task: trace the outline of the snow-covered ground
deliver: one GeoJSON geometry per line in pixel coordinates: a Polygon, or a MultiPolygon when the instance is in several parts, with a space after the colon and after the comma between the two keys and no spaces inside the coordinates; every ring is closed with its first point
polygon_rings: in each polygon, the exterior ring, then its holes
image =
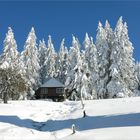
{"type": "Polygon", "coordinates": [[[72,139],[81,140],[139,140],[140,138],[140,97],[134,98],[126,98],[116,99],[100,100],[96,100],[86,101],[85,106],[87,115],[84,119],[83,116],[80,102],[76,102],[68,101],[62,102],[40,101],[42,100],[36,101],[37,100],[29,101],[9,101],[9,104],[4,104],[0,103],[0,140],[44,140],[60,139],[63,140],[74,140],[72,139]],[[72,135],[71,124],[75,124],[76,129],[76,133],[72,135]]]}

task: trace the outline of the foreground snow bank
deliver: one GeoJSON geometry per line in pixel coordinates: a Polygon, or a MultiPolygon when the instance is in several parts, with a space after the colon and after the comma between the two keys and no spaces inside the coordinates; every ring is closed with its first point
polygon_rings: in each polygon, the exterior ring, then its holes
{"type": "Polygon", "coordinates": [[[110,99],[106,100],[98,100],[86,101],[85,105],[87,116],[86,118],[81,117],[83,116],[80,102],[67,101],[59,103],[48,101],[10,101],[9,104],[0,104],[0,140],[12,140],[10,139],[19,140],[23,140],[27,139],[34,140],[43,140],[58,139],[69,140],[74,139],[85,140],[95,140],[93,139],[100,140],[110,140],[114,139],[121,140],[123,139],[128,140],[134,140],[140,138],[140,107],[139,109],[140,103],[140,97],[135,98],[110,99]],[[76,129],[76,133],[72,134],[71,125],[75,123],[76,129]]]}

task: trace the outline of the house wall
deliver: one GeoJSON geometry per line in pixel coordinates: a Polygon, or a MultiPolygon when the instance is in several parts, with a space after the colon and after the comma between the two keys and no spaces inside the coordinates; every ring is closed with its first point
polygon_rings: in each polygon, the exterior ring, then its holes
{"type": "Polygon", "coordinates": [[[51,97],[55,97],[59,95],[57,94],[56,93],[56,88],[48,88],[48,95],[46,96],[51,97]]]}
{"type": "Polygon", "coordinates": [[[35,94],[37,99],[38,99],[42,98],[40,99],[47,98],[53,98],[51,99],[58,98],[63,98],[63,94],[65,93],[58,93],[60,94],[56,93],[56,89],[59,88],[63,88],[61,87],[56,87],[58,88],[54,87],[52,88],[40,87],[36,92],[35,94]]]}

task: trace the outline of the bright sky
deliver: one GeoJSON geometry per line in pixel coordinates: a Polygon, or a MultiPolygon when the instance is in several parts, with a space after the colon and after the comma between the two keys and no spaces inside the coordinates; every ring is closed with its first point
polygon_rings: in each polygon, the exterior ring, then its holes
{"type": "Polygon", "coordinates": [[[114,28],[117,21],[120,16],[123,16],[124,21],[126,21],[128,25],[129,33],[130,40],[132,41],[134,48],[134,56],[136,60],[140,60],[140,1],[122,1],[124,2],[118,1],[107,1],[109,2],[101,1],[70,1],[55,1],[43,1],[37,2],[33,1],[27,2],[29,1],[0,2],[0,52],[2,52],[3,46],[3,42],[8,26],[11,26],[14,31],[16,40],[18,45],[18,50],[21,51],[23,50],[23,46],[27,36],[32,26],[34,25],[38,41],[43,38],[47,41],[49,33],[52,37],[53,41],[56,50],[58,50],[61,41],[64,36],[65,38],[67,47],[71,46],[71,38],[72,34],[78,37],[81,43],[82,43],[86,32],[95,39],[98,22],[100,20],[104,24],[106,19],[108,19],[112,27],[114,28]]]}

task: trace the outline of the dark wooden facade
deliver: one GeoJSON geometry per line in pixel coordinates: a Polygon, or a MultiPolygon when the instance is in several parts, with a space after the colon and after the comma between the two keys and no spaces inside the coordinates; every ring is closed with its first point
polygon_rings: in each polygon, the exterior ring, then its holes
{"type": "Polygon", "coordinates": [[[38,89],[35,93],[36,99],[47,99],[45,98],[51,99],[55,101],[65,100],[64,99],[64,86],[60,87],[59,87],[56,85],[51,85],[49,88],[47,84],[43,86],[38,89]]]}

